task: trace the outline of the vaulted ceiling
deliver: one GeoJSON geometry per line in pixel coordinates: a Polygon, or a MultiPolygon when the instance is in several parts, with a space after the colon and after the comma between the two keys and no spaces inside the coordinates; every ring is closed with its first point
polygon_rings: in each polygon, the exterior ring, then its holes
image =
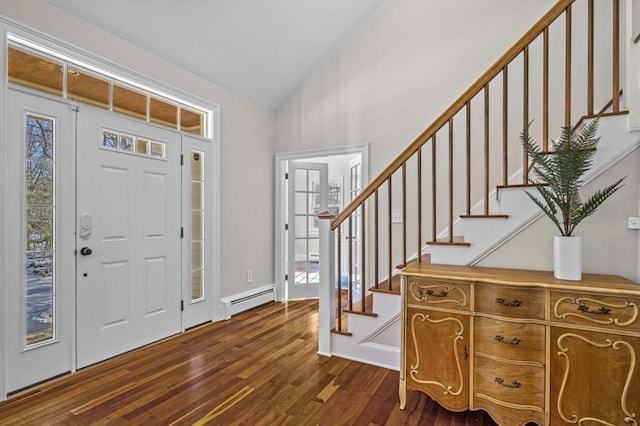
{"type": "Polygon", "coordinates": [[[268,108],[276,108],[296,86],[376,8],[381,0],[91,0],[47,0],[53,4],[80,18],[134,43],[202,77],[268,108]]]}

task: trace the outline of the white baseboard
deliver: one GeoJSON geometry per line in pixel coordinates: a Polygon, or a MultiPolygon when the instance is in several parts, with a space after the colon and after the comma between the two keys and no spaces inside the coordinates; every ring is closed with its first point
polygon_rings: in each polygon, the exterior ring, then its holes
{"type": "Polygon", "coordinates": [[[221,305],[221,310],[223,319],[228,320],[234,315],[272,301],[276,301],[276,294],[275,283],[263,286],[254,289],[228,296],[220,299],[221,305]]]}

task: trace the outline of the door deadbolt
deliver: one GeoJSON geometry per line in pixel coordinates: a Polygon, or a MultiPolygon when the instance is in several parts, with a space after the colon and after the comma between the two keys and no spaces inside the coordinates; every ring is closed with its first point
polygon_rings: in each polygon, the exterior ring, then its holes
{"type": "Polygon", "coordinates": [[[92,254],[92,250],[88,247],[84,247],[80,249],[80,254],[84,256],[87,256],[92,254]]]}

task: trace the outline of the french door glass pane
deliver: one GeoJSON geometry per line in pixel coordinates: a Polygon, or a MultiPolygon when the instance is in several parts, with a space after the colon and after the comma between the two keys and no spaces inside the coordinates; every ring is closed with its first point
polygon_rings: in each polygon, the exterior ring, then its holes
{"type": "Polygon", "coordinates": [[[55,260],[55,126],[54,119],[37,115],[27,114],[25,118],[25,161],[24,165],[25,175],[25,253],[24,308],[25,316],[24,345],[29,346],[55,340],[55,305],[56,301],[55,260]]]}

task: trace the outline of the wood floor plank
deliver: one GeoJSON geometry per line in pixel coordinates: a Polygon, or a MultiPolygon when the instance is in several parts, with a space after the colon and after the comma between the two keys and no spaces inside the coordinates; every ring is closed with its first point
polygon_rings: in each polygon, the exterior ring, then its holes
{"type": "Polygon", "coordinates": [[[421,393],[409,392],[406,410],[400,410],[398,404],[398,372],[336,357],[325,357],[317,355],[317,301],[296,301],[287,303],[272,303],[235,316],[231,320],[207,324],[160,342],[120,356],[17,394],[0,405],[0,425],[42,425],[49,424],[72,425],[189,425],[193,424],[226,425],[328,425],[388,426],[405,425],[461,425],[496,426],[484,412],[450,413],[421,393]]]}

